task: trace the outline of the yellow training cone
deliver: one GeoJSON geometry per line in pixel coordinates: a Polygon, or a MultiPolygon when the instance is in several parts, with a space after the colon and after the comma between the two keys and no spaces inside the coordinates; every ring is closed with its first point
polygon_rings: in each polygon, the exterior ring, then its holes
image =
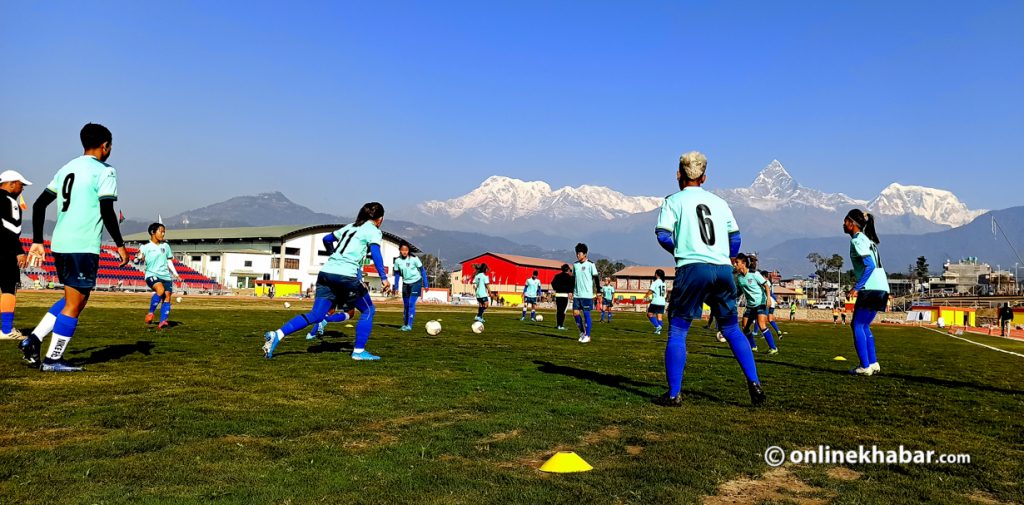
{"type": "Polygon", "coordinates": [[[837,356],[832,359],[835,361],[847,361],[845,357],[841,356],[837,356]]]}
{"type": "Polygon", "coordinates": [[[590,465],[574,452],[564,451],[560,451],[554,455],[540,467],[541,471],[552,473],[569,473],[590,471],[594,468],[590,465]]]}
{"type": "Polygon", "coordinates": [[[354,326],[351,324],[346,324],[345,327],[349,328],[353,328],[354,326]]]}

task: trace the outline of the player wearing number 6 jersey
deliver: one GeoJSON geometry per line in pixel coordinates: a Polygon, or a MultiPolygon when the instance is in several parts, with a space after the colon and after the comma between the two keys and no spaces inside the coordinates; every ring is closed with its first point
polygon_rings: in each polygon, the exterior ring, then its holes
{"type": "Polygon", "coordinates": [[[358,278],[358,272],[368,251],[375,267],[381,275],[382,288],[386,294],[391,286],[386,277],[380,250],[383,235],[379,228],[383,222],[384,208],[380,203],[372,202],[364,205],[358,213],[356,221],[324,237],[324,243],[331,254],[318,275],[314,305],[310,313],[294,317],[278,330],[265,332],[264,356],[270,359],[280,341],[288,335],[311,325],[318,324],[325,319],[330,309],[335,305],[342,306],[352,302],[361,315],[356,327],[354,348],[351,357],[355,360],[380,360],[379,356],[373,355],[364,349],[371,333],[375,308],[366,288],[358,278]]]}
{"type": "Polygon", "coordinates": [[[31,264],[40,264],[45,256],[43,234],[47,206],[57,200],[57,220],[52,237],[51,246],[58,278],[64,286],[64,296],[51,307],[29,337],[20,343],[26,362],[34,366],[40,363],[41,341],[52,331],[49,349],[41,361],[41,371],[66,372],[80,371],[81,367],[69,366],[62,358],[77,327],[79,316],[84,309],[96,282],[101,247],[101,234],[104,226],[117,247],[121,267],[127,265],[128,255],[122,240],[113,203],[117,198],[116,170],[105,162],[112,152],[112,134],[105,126],[90,123],[84,126],[79,134],[85,153],[62,167],[33,205],[33,242],[29,254],[31,264]]]}
{"type": "Polygon", "coordinates": [[[706,302],[716,316],[719,325],[746,377],[751,400],[756,405],[765,402],[765,395],[760,385],[752,352],[739,327],[736,307],[737,289],[733,278],[732,259],[738,254],[740,246],[739,228],[727,203],[717,196],[700,188],[706,180],[707,159],[703,154],[695,151],[681,155],[677,175],[680,191],[667,197],[661,209],[656,228],[658,243],[675,257],[676,268],[670,300],[671,316],[665,355],[665,363],[668,391],[654,402],[664,406],[679,406],[682,402],[681,391],[686,355],[686,337],[693,320],[701,316],[702,304],[706,302]]]}

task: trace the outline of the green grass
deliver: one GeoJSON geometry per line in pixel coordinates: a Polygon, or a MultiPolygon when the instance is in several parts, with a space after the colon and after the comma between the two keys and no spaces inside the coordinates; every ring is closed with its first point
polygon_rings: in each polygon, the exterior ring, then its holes
{"type": "MultiPolygon", "coordinates": [[[[542,324],[520,324],[517,313],[490,310],[483,335],[469,332],[474,308],[436,310],[422,305],[414,333],[398,333],[400,312],[383,307],[368,348],[384,358],[379,363],[353,362],[349,357],[353,328],[330,326],[324,343],[309,344],[298,334],[286,339],[270,362],[261,357],[262,334],[309,305],[284,309],[280,302],[188,299],[174,307],[172,331],[148,330],[142,322],[148,296],[98,296],[84,314],[67,357],[87,365],[82,374],[44,374],[23,366],[13,342],[0,346],[0,503],[574,503],[693,503],[731,490],[737,502],[931,503],[1024,502],[1024,390],[1020,373],[1024,360],[922,329],[889,327],[875,328],[883,375],[866,379],[845,374],[855,358],[848,329],[825,324],[780,322],[786,334],[777,357],[758,356],[758,367],[770,402],[763,408],[750,407],[743,377],[728,348],[702,329],[690,331],[684,407],[664,410],[649,403],[663,391],[663,338],[654,335],[641,315],[618,315],[613,325],[595,324],[592,344],[578,344],[575,331],[556,332],[551,310],[542,324]],[[761,457],[766,447],[813,448],[820,444],[847,449],[862,444],[972,454],[971,465],[857,465],[846,478],[836,478],[833,466],[794,465],[773,473],[761,457]],[[551,475],[535,468],[560,449],[575,451],[596,468],[588,473],[551,475]],[[430,338],[421,327],[429,318],[442,318],[444,333],[430,338]]],[[[27,333],[56,295],[22,294],[17,323],[27,333]]],[[[973,340],[1020,353],[1022,343],[971,335],[973,340]]]]}

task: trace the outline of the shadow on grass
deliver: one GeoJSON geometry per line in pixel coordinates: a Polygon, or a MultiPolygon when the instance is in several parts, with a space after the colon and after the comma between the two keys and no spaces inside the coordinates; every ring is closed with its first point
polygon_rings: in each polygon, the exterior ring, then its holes
{"type": "Polygon", "coordinates": [[[136,353],[149,356],[152,350],[155,346],[154,342],[148,341],[138,341],[133,344],[116,344],[103,347],[95,347],[83,349],[76,352],[76,355],[92,351],[88,357],[76,359],[76,363],[85,364],[95,364],[118,360],[136,353]]]}
{"type": "MultiPolygon", "coordinates": [[[[546,333],[539,331],[522,331],[519,333],[525,333],[538,335],[551,338],[573,340],[578,340],[569,336],[557,333],[546,333]]],[[[552,331],[558,331],[557,329],[552,331]]]]}
{"type": "Polygon", "coordinates": [[[616,388],[651,400],[657,396],[640,389],[640,387],[657,387],[661,385],[641,381],[637,381],[624,376],[608,374],[566,366],[558,365],[546,361],[537,360],[533,363],[539,365],[538,371],[550,374],[556,374],[590,381],[605,386],[616,388]]]}

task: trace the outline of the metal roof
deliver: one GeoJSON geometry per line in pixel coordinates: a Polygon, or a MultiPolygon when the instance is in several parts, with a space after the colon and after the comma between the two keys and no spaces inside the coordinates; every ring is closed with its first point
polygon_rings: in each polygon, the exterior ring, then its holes
{"type": "Polygon", "coordinates": [[[655,277],[655,271],[660,268],[665,272],[667,278],[674,276],[675,268],[674,266],[629,266],[611,275],[614,277],[630,277],[653,278],[655,277]]]}
{"type": "MultiPolygon", "coordinates": [[[[346,224],[321,224],[319,225],[284,225],[253,227],[215,228],[199,228],[195,229],[181,228],[167,228],[165,240],[170,243],[216,241],[249,240],[275,242],[288,240],[296,236],[335,231],[346,224]]],[[[148,232],[141,232],[124,236],[124,240],[130,242],[142,242],[150,240],[148,232]]],[[[383,236],[393,242],[401,242],[403,238],[386,231],[382,231],[383,236]]],[[[412,252],[421,252],[416,246],[411,245],[412,252]]]]}
{"type": "Polygon", "coordinates": [[[486,252],[477,256],[461,261],[460,264],[470,262],[486,255],[491,255],[517,265],[523,266],[549,268],[554,269],[560,269],[562,265],[570,262],[547,259],[523,256],[490,252],[486,252]]]}

